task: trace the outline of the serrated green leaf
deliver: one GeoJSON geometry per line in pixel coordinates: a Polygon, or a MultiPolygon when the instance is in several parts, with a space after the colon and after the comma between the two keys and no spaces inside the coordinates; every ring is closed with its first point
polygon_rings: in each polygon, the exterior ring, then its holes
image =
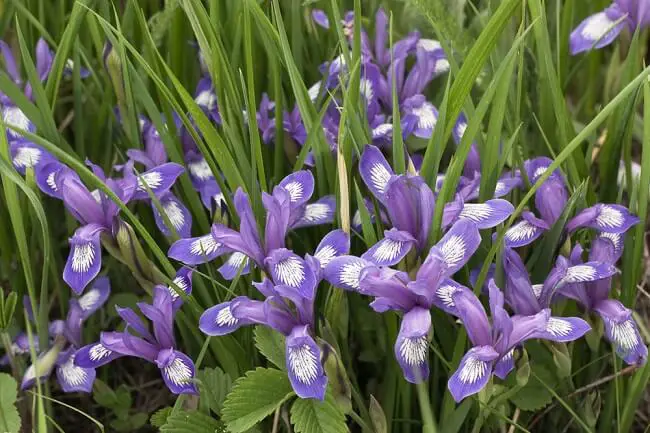
{"type": "Polygon", "coordinates": [[[283,335],[276,331],[264,326],[256,326],[254,332],[255,344],[259,351],[264,355],[267,360],[279,368],[283,370],[286,368],[285,359],[285,338],[283,335]]]}
{"type": "Polygon", "coordinates": [[[155,427],[159,428],[165,425],[172,412],[172,407],[164,407],[151,415],[150,420],[150,424],[155,427]]]}
{"type": "Polygon", "coordinates": [[[11,376],[5,373],[0,373],[0,431],[11,433],[18,433],[21,426],[21,420],[15,404],[17,396],[17,383],[11,376]]]}
{"type": "Polygon", "coordinates": [[[333,396],[328,391],[323,402],[313,399],[298,399],[293,405],[291,409],[291,421],[297,433],[343,433],[349,431],[345,421],[345,416],[338,406],[333,396]]]}
{"type": "Polygon", "coordinates": [[[216,413],[220,414],[225,398],[232,388],[232,379],[218,367],[213,368],[208,368],[204,369],[198,373],[200,396],[202,406],[210,409],[216,413]]]}
{"type": "Polygon", "coordinates": [[[289,380],[285,372],[273,369],[257,368],[256,370],[247,372],[246,376],[239,378],[235,383],[231,392],[227,397],[222,409],[222,419],[227,424],[228,430],[234,433],[244,432],[272,413],[293,394],[289,380]]]}
{"type": "Polygon", "coordinates": [[[209,416],[197,411],[192,411],[188,412],[182,411],[178,411],[169,416],[166,423],[160,429],[160,433],[219,433],[226,432],[224,425],[219,421],[214,419],[209,416]]]}
{"type": "Polygon", "coordinates": [[[538,410],[551,403],[553,398],[552,394],[548,391],[547,387],[554,387],[557,382],[557,378],[548,368],[541,364],[531,364],[533,373],[541,380],[530,379],[529,382],[510,398],[513,403],[522,410],[527,411],[533,411],[538,410]],[[543,385],[540,380],[545,382],[546,386],[543,385]]]}

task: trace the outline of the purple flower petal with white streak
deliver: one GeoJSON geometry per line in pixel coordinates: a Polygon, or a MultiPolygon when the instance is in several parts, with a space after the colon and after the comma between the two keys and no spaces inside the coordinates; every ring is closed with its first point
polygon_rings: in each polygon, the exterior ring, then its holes
{"type": "Polygon", "coordinates": [[[350,237],[347,233],[340,229],[338,229],[330,232],[322,239],[315,251],[314,256],[319,262],[321,268],[324,268],[335,258],[349,253],[350,245],[350,237]]]}
{"type": "Polygon", "coordinates": [[[137,186],[132,198],[135,200],[149,199],[148,187],[155,196],[160,196],[171,188],[178,177],[184,172],[184,168],[180,165],[175,163],[166,163],[145,172],[137,176],[137,186]]]}
{"type": "Polygon", "coordinates": [[[500,379],[505,380],[508,374],[513,370],[515,366],[514,359],[514,349],[509,350],[503,357],[498,360],[494,366],[493,372],[495,376],[499,377],[500,379]]]}
{"type": "Polygon", "coordinates": [[[448,382],[448,388],[455,401],[459,402],[468,396],[478,393],[487,383],[491,375],[494,362],[500,355],[489,345],[474,347],[468,351],[462,359],[458,368],[450,378],[448,382]]]}
{"type": "Polygon", "coordinates": [[[384,232],[385,237],[370,248],[361,257],[379,266],[391,266],[398,263],[405,257],[415,244],[416,240],[410,233],[398,230],[394,228],[384,232]]]}
{"type": "Polygon", "coordinates": [[[296,208],[301,206],[308,202],[312,195],[314,190],[314,179],[312,173],[306,170],[302,170],[291,174],[283,179],[278,185],[288,191],[290,198],[292,208],[296,208]]]}
{"type": "Polygon", "coordinates": [[[69,239],[71,249],[64,269],[63,276],[64,281],[69,285],[76,294],[81,294],[86,286],[97,276],[101,268],[101,254],[100,237],[101,231],[105,229],[97,224],[88,224],[77,229],[73,237],[69,239]]]}
{"type": "Polygon", "coordinates": [[[321,357],[321,350],[313,339],[309,334],[307,325],[294,327],[287,337],[286,342],[285,358],[289,378],[293,388],[297,395],[301,398],[311,398],[323,400],[325,395],[328,379],[324,372],[320,359],[321,357]]]}
{"type": "Polygon", "coordinates": [[[380,202],[385,203],[385,194],[389,181],[394,173],[391,167],[381,152],[377,147],[369,145],[365,149],[359,162],[359,171],[367,187],[380,202]]]}
{"type": "Polygon", "coordinates": [[[470,204],[465,204],[459,216],[462,219],[467,219],[475,223],[479,229],[484,229],[493,228],[507,219],[514,211],[514,206],[508,201],[501,199],[494,199],[484,202],[486,203],[470,204]]]}
{"type": "Polygon", "coordinates": [[[250,261],[249,257],[244,254],[240,252],[233,252],[228,258],[221,267],[218,268],[218,272],[222,275],[223,278],[230,281],[234,279],[238,275],[247,275],[250,271],[250,261]]]}
{"type": "Polygon", "coordinates": [[[303,259],[291,251],[283,248],[272,251],[266,259],[265,263],[272,277],[273,281],[276,285],[285,285],[297,289],[305,298],[312,299],[315,295],[315,290],[317,283],[314,273],[303,259]]]}
{"type": "MultiPolygon", "coordinates": [[[[10,149],[12,162],[17,171],[23,175],[25,175],[27,169],[35,169],[43,165],[44,165],[57,160],[52,155],[40,147],[21,137],[18,139],[10,142],[10,149]]],[[[9,134],[9,129],[6,130],[9,134]]]]}
{"type": "Polygon", "coordinates": [[[53,161],[42,165],[39,165],[35,172],[35,178],[40,190],[50,196],[59,199],[63,199],[62,191],[63,181],[68,177],[74,178],[75,180],[79,181],[78,174],[63,164],[57,161],[53,161]]]}
{"type": "Polygon", "coordinates": [[[100,341],[83,347],[76,352],[74,360],[75,365],[85,368],[97,368],[106,364],[107,364],[113,360],[126,355],[107,348],[100,341]]]}
{"type": "Polygon", "coordinates": [[[570,46],[571,54],[573,55],[596,48],[597,49],[607,46],[613,42],[626,25],[625,19],[621,20],[626,15],[615,1],[611,6],[604,10],[588,17],[580,23],[578,27],[571,32],[570,39],[570,46]]]}
{"type": "Polygon", "coordinates": [[[193,238],[181,239],[173,243],[168,252],[168,256],[181,262],[188,265],[196,265],[206,263],[211,261],[230,250],[222,244],[214,239],[211,233],[203,236],[193,238]]]}
{"type": "Polygon", "coordinates": [[[89,290],[82,296],[77,299],[77,301],[83,313],[83,319],[86,319],[100,308],[107,300],[110,294],[110,281],[107,277],[103,276],[96,279],[89,290]]]}
{"type": "Polygon", "coordinates": [[[596,262],[589,262],[582,264],[569,267],[567,268],[566,273],[562,279],[562,283],[580,283],[596,281],[613,276],[617,271],[616,267],[608,263],[596,262]]]}
{"type": "Polygon", "coordinates": [[[511,248],[516,248],[528,245],[540,237],[543,233],[549,229],[549,225],[543,220],[536,217],[530,212],[527,211],[522,213],[522,219],[507,230],[504,237],[505,246],[511,248]]]}
{"type": "Polygon", "coordinates": [[[335,258],[331,260],[324,270],[324,279],[336,287],[352,291],[359,291],[359,283],[361,275],[361,271],[368,266],[374,266],[373,264],[361,258],[347,255],[335,258]]]}
{"type": "Polygon", "coordinates": [[[602,317],[605,327],[605,333],[606,337],[614,346],[618,355],[627,363],[631,365],[642,365],[647,361],[648,349],[639,333],[637,325],[632,316],[632,311],[628,309],[618,301],[608,299],[598,303],[594,309],[602,317]]]}
{"type": "Polygon", "coordinates": [[[430,138],[438,120],[438,111],[434,105],[427,101],[423,95],[416,95],[409,98],[402,103],[404,115],[410,114],[415,116],[419,119],[413,133],[414,136],[427,139],[430,138]]]}
{"type": "Polygon", "coordinates": [[[173,305],[174,311],[179,309],[183,302],[183,298],[179,294],[177,290],[183,291],[186,295],[190,295],[192,291],[192,277],[193,269],[185,266],[178,270],[172,282],[173,282],[174,286],[171,285],[167,286],[173,305]]]}
{"type": "Polygon", "coordinates": [[[499,198],[504,196],[510,193],[514,189],[520,187],[522,184],[522,180],[519,174],[512,176],[511,173],[503,176],[498,180],[496,185],[494,194],[494,198],[499,198]]]}
{"type": "MultiPolygon", "coordinates": [[[[181,238],[189,238],[191,234],[192,221],[191,214],[187,208],[176,196],[171,193],[165,193],[159,200],[160,204],[171,224],[181,238]]],[[[156,206],[152,201],[151,205],[153,210],[156,223],[161,232],[167,236],[171,236],[172,232],[166,224],[163,217],[156,206]]]]}
{"type": "Polygon", "coordinates": [[[458,291],[469,291],[471,290],[451,279],[448,278],[444,280],[436,287],[432,301],[435,306],[447,313],[458,317],[459,313],[454,302],[454,294],[458,291]]]}
{"type": "Polygon", "coordinates": [[[77,366],[74,362],[75,358],[74,348],[70,348],[66,353],[62,353],[59,358],[59,364],[56,369],[56,373],[57,379],[63,391],[67,393],[74,392],[81,392],[90,393],[96,377],[96,372],[94,368],[85,368],[77,366]]]}
{"type": "Polygon", "coordinates": [[[207,335],[216,336],[232,333],[240,327],[246,325],[265,322],[264,302],[251,300],[249,298],[241,296],[233,299],[233,300],[216,305],[206,310],[201,316],[199,323],[200,330],[207,335]]]}
{"type": "Polygon", "coordinates": [[[615,204],[597,204],[589,208],[585,209],[568,222],[566,228],[570,233],[581,227],[589,227],[603,232],[620,234],[624,233],[631,227],[640,222],[639,218],[631,214],[629,210],[623,206],[615,204]]]}
{"type": "Polygon", "coordinates": [[[394,346],[394,353],[406,380],[411,383],[420,383],[428,379],[429,374],[428,355],[429,350],[428,346],[431,327],[431,316],[429,310],[421,307],[414,307],[403,316],[402,320],[400,330],[394,346]]]}
{"type": "Polygon", "coordinates": [[[330,25],[329,20],[326,14],[323,10],[319,9],[313,9],[311,15],[314,22],[323,28],[328,29],[330,28],[330,25]]]}
{"type": "Polygon", "coordinates": [[[336,209],[336,199],[333,195],[329,195],[323,197],[315,202],[307,204],[302,208],[302,212],[297,214],[299,217],[296,222],[291,224],[292,229],[332,223],[334,221],[336,209]]]}
{"type": "Polygon", "coordinates": [[[443,237],[432,249],[430,254],[434,252],[440,256],[444,262],[446,268],[444,274],[447,276],[451,276],[464,266],[480,245],[481,239],[478,228],[474,222],[463,219],[455,223],[443,237]]]}
{"type": "Polygon", "coordinates": [[[171,348],[160,351],[155,362],[160,369],[164,382],[173,394],[191,394],[198,395],[197,387],[193,381],[195,374],[195,367],[193,361],[186,355],[171,348]]]}
{"type": "MultiPolygon", "coordinates": [[[[12,126],[20,130],[27,131],[33,133],[35,132],[36,128],[34,124],[19,107],[10,104],[2,107],[2,121],[8,126],[12,126]]],[[[24,171],[26,163],[36,163],[34,155],[26,155],[17,162],[15,160],[15,156],[12,155],[14,166],[21,165],[24,171]]],[[[6,129],[6,134],[9,141],[15,140],[26,141],[20,133],[8,127],[6,129]]]]}
{"type": "Polygon", "coordinates": [[[537,338],[541,338],[553,341],[562,342],[568,342],[576,340],[591,330],[591,328],[587,322],[580,318],[574,317],[564,317],[550,316],[547,321],[545,331],[539,334],[537,338]]]}

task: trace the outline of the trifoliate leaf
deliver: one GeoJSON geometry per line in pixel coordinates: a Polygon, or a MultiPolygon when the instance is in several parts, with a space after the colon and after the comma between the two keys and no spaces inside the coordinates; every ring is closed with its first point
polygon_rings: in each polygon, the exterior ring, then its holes
{"type": "Polygon", "coordinates": [[[340,409],[331,393],[327,392],[324,401],[312,399],[299,399],[295,401],[291,409],[291,421],[297,433],[345,433],[349,431],[345,421],[345,416],[340,409]]]}
{"type": "Polygon", "coordinates": [[[258,368],[235,381],[232,391],[227,396],[222,409],[222,420],[227,424],[228,430],[234,433],[244,432],[272,413],[293,394],[289,380],[285,372],[273,369],[258,368]]]}
{"type": "Polygon", "coordinates": [[[21,425],[21,420],[15,404],[17,397],[17,383],[11,376],[5,373],[0,373],[0,432],[17,433],[19,432],[21,425]]]}
{"type": "Polygon", "coordinates": [[[547,388],[553,388],[557,382],[556,376],[546,367],[540,364],[531,364],[533,373],[526,385],[509,398],[516,406],[525,411],[533,411],[541,409],[552,402],[553,397],[547,388]]]}
{"type": "Polygon", "coordinates": [[[219,415],[225,399],[232,387],[232,379],[218,367],[213,368],[205,368],[198,373],[201,407],[204,409],[210,409],[219,415]]]}
{"type": "Polygon", "coordinates": [[[172,412],[172,407],[164,407],[151,415],[150,420],[150,424],[155,427],[159,428],[166,424],[168,418],[172,412]]]}
{"type": "Polygon", "coordinates": [[[168,416],[166,423],[160,428],[160,433],[225,433],[226,431],[225,427],[222,423],[215,419],[198,411],[176,411],[176,412],[168,416]]]}
{"type": "Polygon", "coordinates": [[[255,344],[259,351],[264,355],[267,360],[279,368],[284,370],[286,368],[285,359],[285,338],[283,335],[276,331],[264,326],[256,326],[254,332],[255,344]]]}

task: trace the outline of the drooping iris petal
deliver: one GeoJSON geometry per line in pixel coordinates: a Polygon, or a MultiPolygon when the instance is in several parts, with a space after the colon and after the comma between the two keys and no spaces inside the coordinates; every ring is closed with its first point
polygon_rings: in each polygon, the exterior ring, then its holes
{"type": "Polygon", "coordinates": [[[315,251],[314,256],[319,262],[321,268],[324,268],[335,258],[349,253],[350,245],[350,237],[347,233],[340,229],[338,229],[330,232],[322,239],[315,251]]]}
{"type": "Polygon", "coordinates": [[[306,227],[324,224],[329,224],[334,221],[336,209],[336,199],[332,194],[321,198],[315,202],[307,204],[302,208],[301,212],[295,212],[299,217],[295,222],[291,224],[291,228],[297,228],[306,227]]]}
{"type": "Polygon", "coordinates": [[[57,379],[63,391],[67,393],[74,392],[81,392],[90,393],[96,376],[96,372],[94,368],[84,368],[76,365],[74,361],[75,357],[74,349],[70,348],[65,352],[60,355],[59,362],[56,371],[57,379]]]}
{"type": "Polygon", "coordinates": [[[172,281],[175,287],[171,285],[167,286],[173,305],[175,311],[183,304],[183,299],[176,290],[179,290],[190,296],[192,290],[192,277],[193,269],[183,266],[176,274],[172,281]]]}
{"type": "Polygon", "coordinates": [[[71,249],[64,269],[63,276],[64,281],[69,285],[76,294],[81,294],[86,286],[97,276],[101,268],[101,254],[100,237],[101,231],[105,229],[97,224],[88,224],[77,229],[73,237],[69,239],[71,249]]]}
{"type": "MultiPolygon", "coordinates": [[[[17,171],[23,175],[26,173],[27,169],[35,169],[43,165],[44,165],[57,160],[52,155],[40,147],[21,137],[18,139],[11,142],[10,147],[12,162],[17,171]]],[[[9,134],[10,129],[7,129],[7,133],[9,134]]]]}
{"type": "Polygon", "coordinates": [[[605,326],[605,333],[606,337],[614,346],[617,353],[626,363],[639,365],[644,364],[647,360],[648,350],[643,341],[639,333],[638,328],[632,316],[632,311],[623,306],[619,301],[610,299],[599,302],[594,309],[601,317],[605,326]]]}
{"type": "Polygon", "coordinates": [[[414,136],[426,139],[430,138],[437,123],[438,119],[438,111],[434,105],[427,101],[423,95],[415,95],[405,100],[402,105],[404,114],[408,114],[417,117],[418,121],[413,133],[414,136]]]}
{"type": "Polygon", "coordinates": [[[473,204],[469,203],[464,205],[459,217],[461,219],[467,219],[475,223],[479,229],[484,229],[493,228],[507,219],[514,211],[514,206],[506,200],[500,199],[493,199],[487,201],[484,203],[473,204]]]}
{"type": "Polygon", "coordinates": [[[35,174],[36,181],[41,191],[50,196],[59,199],[63,199],[62,190],[64,180],[69,176],[79,181],[78,174],[63,164],[57,161],[53,161],[48,163],[41,165],[36,169],[35,174]]]}
{"type": "Polygon", "coordinates": [[[625,20],[620,20],[626,15],[615,2],[610,7],[586,18],[570,35],[570,46],[571,54],[573,55],[596,48],[596,49],[604,47],[612,43],[623,29],[626,24],[625,20]]]}
{"type": "Polygon", "coordinates": [[[384,232],[385,237],[375,244],[362,255],[362,258],[371,262],[379,266],[391,266],[396,264],[404,258],[415,244],[416,240],[410,233],[398,230],[394,228],[384,232]]]}
{"type": "Polygon", "coordinates": [[[289,250],[283,248],[272,251],[267,258],[265,262],[275,284],[278,285],[285,285],[299,290],[303,296],[309,299],[313,299],[317,282],[313,273],[304,260],[289,250]]]}
{"type": "Polygon", "coordinates": [[[464,291],[470,291],[468,288],[451,279],[447,278],[440,283],[435,289],[432,299],[432,303],[437,307],[449,314],[459,317],[459,313],[454,302],[454,293],[461,290],[464,291]]]}
{"type": "Polygon", "coordinates": [[[359,282],[362,270],[366,267],[373,266],[373,264],[362,258],[351,256],[342,256],[332,259],[330,262],[325,268],[324,273],[324,278],[331,284],[335,286],[346,290],[355,291],[359,290],[359,282]]]}
{"type": "Polygon", "coordinates": [[[429,310],[421,307],[414,307],[404,315],[398,336],[395,343],[394,352],[406,380],[411,383],[420,383],[428,379],[429,372],[428,355],[429,334],[431,329],[431,316],[429,310]]]}
{"type": "Polygon", "coordinates": [[[359,162],[359,171],[364,182],[373,195],[382,203],[386,204],[385,195],[389,180],[394,173],[387,161],[381,152],[377,147],[369,145],[365,149],[359,162]]]}
{"type": "Polygon", "coordinates": [[[469,350],[462,359],[458,368],[451,377],[448,382],[448,388],[455,401],[459,402],[468,396],[478,393],[487,383],[491,375],[494,362],[500,355],[489,345],[474,347],[469,350]]]}
{"type": "MultiPolygon", "coordinates": [[[[162,196],[159,201],[161,206],[169,221],[181,238],[189,238],[191,234],[192,221],[191,214],[185,205],[176,196],[171,193],[167,193],[162,196]]],[[[172,232],[165,222],[163,217],[156,206],[153,202],[151,203],[156,223],[161,232],[167,236],[171,236],[172,232]]]]}
{"type": "Polygon", "coordinates": [[[308,202],[312,195],[314,190],[314,179],[312,173],[306,170],[302,170],[291,174],[283,179],[280,183],[279,186],[283,188],[289,192],[292,209],[303,205],[308,202]]]}
{"type": "Polygon", "coordinates": [[[433,247],[443,260],[446,267],[445,272],[445,276],[451,276],[464,266],[477,249],[481,242],[481,238],[476,224],[468,220],[462,219],[455,223],[437,244],[433,247]]]}
{"type": "Polygon", "coordinates": [[[591,328],[587,322],[582,319],[575,317],[564,317],[550,316],[546,324],[545,332],[539,335],[539,338],[561,342],[568,342],[576,340],[591,330],[591,328]]]}
{"type": "Polygon", "coordinates": [[[228,334],[245,325],[264,322],[264,303],[260,301],[254,301],[244,297],[237,297],[230,301],[216,305],[206,310],[201,316],[199,323],[199,327],[204,334],[208,335],[215,336],[228,334]]]}
{"type": "Polygon", "coordinates": [[[568,267],[565,275],[562,280],[565,283],[570,283],[591,282],[607,278],[613,276],[617,271],[616,267],[610,264],[601,262],[588,262],[579,265],[568,267]]]}
{"type": "Polygon", "coordinates": [[[301,398],[312,398],[323,400],[325,393],[328,380],[320,361],[321,355],[321,350],[313,339],[309,334],[307,325],[294,327],[287,337],[286,342],[286,365],[289,378],[293,388],[297,395],[301,398]]]}
{"type": "Polygon", "coordinates": [[[103,276],[96,279],[89,290],[82,296],[77,299],[77,301],[83,313],[83,318],[84,320],[94,313],[106,302],[110,294],[110,281],[107,277],[103,276]]]}
{"type": "MultiPolygon", "coordinates": [[[[2,119],[7,126],[12,126],[20,130],[27,131],[34,134],[36,128],[33,123],[19,107],[9,104],[2,107],[2,119]]],[[[22,135],[11,128],[7,127],[6,130],[6,135],[9,140],[24,140],[22,135]]],[[[22,166],[22,169],[26,168],[25,163],[39,162],[32,157],[28,159],[22,159],[22,162],[18,160],[18,165],[22,166]]],[[[14,156],[14,166],[20,170],[14,156]]]]}
{"type": "Polygon", "coordinates": [[[509,175],[504,175],[498,180],[496,185],[494,194],[494,198],[499,198],[504,196],[510,193],[514,189],[520,187],[522,184],[522,179],[518,174],[515,176],[508,174],[509,175]]]}
{"type": "Polygon", "coordinates": [[[137,178],[137,186],[132,198],[135,200],[140,200],[149,198],[148,188],[155,196],[159,196],[170,189],[178,177],[183,173],[184,169],[181,165],[174,163],[166,163],[140,174],[137,178]]]}
{"type": "Polygon", "coordinates": [[[169,389],[173,394],[198,394],[198,391],[193,381],[195,374],[195,367],[193,361],[186,355],[176,350],[169,348],[160,351],[155,361],[161,371],[162,376],[165,383],[169,389]]]}
{"type": "Polygon", "coordinates": [[[639,218],[631,214],[627,208],[621,205],[613,204],[596,204],[595,206],[585,209],[568,222],[566,228],[570,233],[581,227],[589,227],[603,232],[620,234],[624,233],[632,226],[640,222],[639,218]]]}
{"type": "Polygon", "coordinates": [[[102,343],[98,342],[83,347],[76,352],[74,360],[74,364],[83,368],[96,368],[106,364],[124,355],[106,348],[102,343]]]}
{"type": "Polygon", "coordinates": [[[173,243],[168,252],[168,256],[181,262],[188,265],[196,265],[209,262],[213,260],[217,257],[229,251],[224,245],[216,240],[210,233],[206,235],[194,238],[181,239],[173,243]]]}
{"type": "Polygon", "coordinates": [[[250,273],[250,261],[249,257],[244,254],[240,252],[233,252],[228,258],[221,267],[218,268],[218,272],[222,275],[223,278],[230,281],[234,279],[238,275],[246,275],[250,273]]]}
{"type": "Polygon", "coordinates": [[[508,374],[513,370],[515,366],[514,359],[514,349],[509,350],[503,357],[498,360],[494,366],[494,375],[501,379],[505,380],[508,374]]]}
{"type": "Polygon", "coordinates": [[[505,246],[509,248],[516,248],[528,245],[534,241],[546,231],[549,229],[549,225],[545,221],[535,217],[532,213],[527,211],[522,213],[522,219],[507,230],[504,237],[505,246]]]}

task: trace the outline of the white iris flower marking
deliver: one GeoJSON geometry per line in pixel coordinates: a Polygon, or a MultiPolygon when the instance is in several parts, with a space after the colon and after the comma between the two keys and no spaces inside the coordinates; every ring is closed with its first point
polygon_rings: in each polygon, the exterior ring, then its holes
{"type": "Polygon", "coordinates": [[[391,239],[384,239],[375,251],[374,250],[373,257],[381,262],[390,261],[396,258],[400,253],[404,244],[403,242],[391,239]]]}
{"type": "Polygon", "coordinates": [[[610,333],[614,342],[626,352],[633,350],[639,343],[639,342],[633,321],[629,320],[619,323],[607,318],[610,328],[610,333]]]}
{"type": "Polygon", "coordinates": [[[418,127],[422,129],[433,129],[437,122],[437,114],[435,113],[432,105],[428,103],[424,103],[419,107],[411,109],[411,113],[418,117],[418,127]]]}
{"type": "Polygon", "coordinates": [[[484,376],[487,369],[487,363],[473,356],[468,357],[461,370],[459,376],[460,381],[467,384],[471,384],[475,383],[479,380],[484,376]]]}
{"type": "Polygon", "coordinates": [[[284,188],[289,192],[290,198],[292,202],[296,202],[303,198],[303,186],[300,182],[294,181],[284,185],[284,188]]]}
{"type": "Polygon", "coordinates": [[[364,267],[364,263],[360,261],[352,261],[342,266],[339,277],[340,281],[344,284],[354,289],[359,289],[359,280],[361,271],[364,267]]]}
{"type": "Polygon", "coordinates": [[[459,216],[461,218],[465,218],[470,220],[474,222],[480,222],[485,220],[491,216],[493,212],[493,208],[486,204],[465,204],[459,216]]]}
{"type": "Polygon", "coordinates": [[[58,192],[58,188],[56,184],[56,178],[55,180],[56,174],[56,172],[53,172],[49,173],[46,179],[46,182],[51,189],[56,192],[57,190],[58,192]]]}
{"type": "Polygon", "coordinates": [[[372,137],[375,138],[383,136],[387,134],[392,131],[393,127],[393,125],[389,123],[383,123],[374,128],[372,132],[372,137]]]}
{"type": "Polygon", "coordinates": [[[295,257],[289,257],[275,264],[275,271],[280,281],[285,284],[291,287],[299,287],[305,279],[305,274],[303,266],[300,260],[295,257]]]}
{"type": "Polygon", "coordinates": [[[318,97],[320,93],[321,89],[321,83],[322,82],[318,81],[308,89],[308,95],[311,101],[314,102],[318,97]]]}
{"type": "Polygon", "coordinates": [[[15,166],[27,168],[31,168],[38,164],[41,158],[42,153],[39,149],[28,147],[20,147],[17,151],[15,156],[13,160],[15,166]]]}
{"type": "Polygon", "coordinates": [[[92,347],[89,351],[89,356],[90,360],[94,361],[98,361],[108,356],[112,353],[112,351],[108,349],[101,344],[96,344],[96,345],[92,347]]]}
{"type": "Polygon", "coordinates": [[[442,48],[440,42],[436,40],[428,39],[421,39],[417,42],[416,46],[428,52],[432,52],[434,51],[441,50],[442,48]]]}
{"type": "Polygon", "coordinates": [[[325,267],[330,261],[338,255],[338,252],[331,245],[327,245],[322,248],[317,252],[315,253],[315,257],[320,261],[321,267],[325,267]]]}
{"type": "Polygon", "coordinates": [[[443,303],[443,304],[449,308],[455,307],[455,304],[453,300],[453,294],[459,289],[451,285],[443,285],[438,287],[436,291],[438,297],[443,303]]]}
{"type": "Polygon", "coordinates": [[[210,111],[216,110],[217,104],[217,97],[215,93],[211,90],[204,90],[195,98],[195,102],[199,105],[204,107],[210,111]]]}
{"type": "Polygon", "coordinates": [[[461,138],[463,137],[468,126],[468,124],[464,122],[462,122],[457,125],[456,130],[457,135],[461,138]]]}
{"type": "Polygon", "coordinates": [[[213,177],[212,172],[206,160],[202,158],[201,160],[188,164],[188,168],[191,174],[199,180],[204,181],[209,179],[213,177]]]}
{"type": "Polygon", "coordinates": [[[536,182],[538,178],[544,174],[548,168],[548,166],[541,166],[537,168],[533,174],[533,182],[536,182]]]}
{"type": "Polygon", "coordinates": [[[508,230],[505,235],[505,238],[513,243],[523,241],[531,238],[535,235],[537,231],[537,227],[529,223],[528,221],[522,220],[508,230]]]}
{"type": "Polygon", "coordinates": [[[229,305],[219,311],[215,320],[217,325],[222,326],[232,326],[238,323],[238,319],[232,315],[231,306],[229,305]]]}
{"type": "Polygon", "coordinates": [[[374,163],[370,169],[370,173],[371,181],[373,185],[380,193],[384,193],[387,184],[391,177],[391,173],[387,170],[385,166],[379,163],[374,163]]]}
{"type": "Polygon", "coordinates": [[[580,282],[593,281],[597,274],[596,270],[593,267],[585,265],[577,265],[571,267],[567,269],[566,275],[564,278],[565,280],[573,282],[580,282]]]}
{"type": "Polygon", "coordinates": [[[582,36],[587,39],[591,41],[596,41],[600,39],[606,35],[610,30],[615,22],[609,18],[605,12],[600,12],[600,13],[593,15],[586,23],[581,32],[582,36]]]}
{"type": "Polygon", "coordinates": [[[366,100],[366,101],[370,101],[373,99],[374,95],[374,89],[373,84],[371,81],[366,78],[362,78],[360,81],[360,94],[364,96],[366,100]]]}
{"type": "Polygon", "coordinates": [[[172,225],[177,229],[183,227],[185,221],[185,217],[182,208],[176,201],[172,200],[163,205],[164,210],[172,225]]]}
{"type": "Polygon", "coordinates": [[[440,58],[436,63],[434,69],[434,74],[438,75],[441,74],[448,72],[450,68],[450,64],[448,60],[445,58],[440,58]]]}
{"type": "Polygon", "coordinates": [[[400,345],[399,350],[401,356],[405,363],[411,366],[415,366],[420,365],[426,362],[428,351],[428,341],[425,335],[417,338],[405,338],[400,345]]]}
{"type": "Polygon", "coordinates": [[[462,261],[464,257],[466,249],[466,244],[464,239],[461,236],[455,235],[449,238],[440,248],[443,257],[448,266],[452,266],[456,265],[462,261]]]}
{"type": "MultiPolygon", "coordinates": [[[[3,112],[3,119],[6,124],[17,128],[23,130],[29,130],[31,122],[20,108],[14,106],[10,106],[5,108],[3,112]]],[[[7,133],[11,135],[17,137],[21,135],[7,127],[7,133]]]]}
{"type": "Polygon", "coordinates": [[[310,384],[316,380],[318,373],[318,360],[308,344],[304,344],[298,347],[291,347],[288,352],[289,364],[293,373],[301,383],[310,384]]]}
{"type": "Polygon", "coordinates": [[[330,206],[324,203],[313,203],[305,206],[304,214],[301,219],[306,222],[316,222],[325,219],[329,215],[330,211],[330,206]]]}
{"type": "Polygon", "coordinates": [[[232,254],[231,255],[227,261],[228,266],[232,267],[238,270],[242,265],[243,263],[248,261],[248,257],[244,254],[240,252],[236,252],[232,254]]]}
{"type": "Polygon", "coordinates": [[[67,361],[60,367],[60,371],[63,377],[67,383],[73,386],[78,386],[86,382],[88,378],[87,372],[82,368],[74,365],[74,355],[71,355],[67,361]]]}
{"type": "Polygon", "coordinates": [[[181,359],[177,357],[165,368],[165,372],[168,377],[174,384],[179,386],[187,384],[190,380],[192,376],[192,372],[189,366],[186,365],[181,359]]]}
{"type": "MultiPolygon", "coordinates": [[[[185,292],[187,291],[188,285],[187,279],[181,276],[174,278],[173,283],[181,290],[185,292]]],[[[172,299],[172,301],[177,299],[180,296],[172,285],[168,286],[168,290],[172,299]]]]}
{"type": "Polygon", "coordinates": [[[192,242],[190,246],[190,253],[194,255],[209,255],[217,251],[221,244],[216,241],[210,234],[209,234],[196,239],[192,242]]]}
{"type": "Polygon", "coordinates": [[[599,237],[608,239],[609,240],[613,243],[616,249],[620,249],[622,245],[621,246],[622,239],[621,235],[622,234],[614,233],[603,232],[599,234],[599,237]]]}
{"type": "Polygon", "coordinates": [[[95,288],[93,288],[84,295],[78,299],[79,304],[82,310],[88,310],[92,308],[97,302],[100,298],[101,294],[99,290],[95,288]]]}
{"type": "Polygon", "coordinates": [[[532,287],[533,293],[538,300],[541,296],[543,288],[543,284],[533,284],[532,287]]]}
{"type": "Polygon", "coordinates": [[[571,323],[565,320],[559,319],[554,317],[550,317],[547,323],[546,330],[551,334],[557,337],[563,337],[568,335],[572,332],[572,327],[571,323]]]}
{"type": "Polygon", "coordinates": [[[151,172],[143,174],[138,177],[138,185],[137,189],[140,191],[147,191],[146,185],[150,189],[154,190],[159,187],[162,183],[163,179],[161,173],[156,171],[151,172]]]}
{"type": "Polygon", "coordinates": [[[90,268],[94,262],[96,252],[93,243],[85,243],[83,244],[78,244],[74,245],[74,248],[71,267],[74,272],[87,272],[90,268]]]}
{"type": "Polygon", "coordinates": [[[613,228],[617,228],[622,226],[625,220],[623,214],[620,210],[605,205],[601,207],[600,212],[596,220],[598,224],[604,227],[613,228]]]}

